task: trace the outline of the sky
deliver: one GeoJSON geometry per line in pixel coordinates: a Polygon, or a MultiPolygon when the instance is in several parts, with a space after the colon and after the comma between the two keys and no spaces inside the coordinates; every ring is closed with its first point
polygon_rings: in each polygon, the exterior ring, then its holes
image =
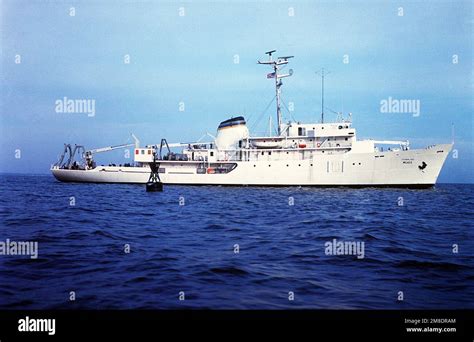
{"type": "MultiPolygon", "coordinates": [[[[284,118],[305,122],[317,122],[321,117],[321,83],[316,71],[323,67],[329,71],[325,84],[326,121],[336,120],[332,111],[350,113],[359,139],[370,138],[381,140],[408,139],[412,148],[451,142],[453,124],[456,152],[449,155],[438,182],[474,183],[473,162],[473,6],[471,1],[244,1],[44,1],[0,0],[1,56],[0,85],[0,173],[47,173],[62,151],[64,142],[85,145],[87,149],[132,142],[129,133],[134,133],[143,145],[157,143],[164,137],[170,142],[195,141],[208,132],[215,135],[218,123],[232,116],[244,115],[255,134],[267,130],[269,116],[276,117],[274,104],[264,111],[274,96],[274,83],[266,78],[269,68],[255,63],[259,59],[266,59],[265,51],[276,49],[279,56],[295,55],[291,60],[292,76],[283,80],[282,99],[291,112],[284,110],[284,118]],[[381,102],[390,98],[420,101],[420,115],[381,112],[381,102]],[[95,114],[58,112],[57,102],[65,98],[95,101],[95,114]]],[[[130,162],[122,150],[95,156],[100,163],[130,162]]]]}

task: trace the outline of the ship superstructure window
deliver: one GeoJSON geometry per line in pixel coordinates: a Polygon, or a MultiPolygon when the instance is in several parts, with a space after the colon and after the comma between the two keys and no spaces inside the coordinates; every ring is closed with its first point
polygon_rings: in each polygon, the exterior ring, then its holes
{"type": "Polygon", "coordinates": [[[213,155],[214,157],[214,152],[212,150],[210,153],[211,158],[213,155]]]}
{"type": "Polygon", "coordinates": [[[301,136],[305,136],[306,134],[306,129],[303,127],[298,127],[298,135],[301,136]]]}

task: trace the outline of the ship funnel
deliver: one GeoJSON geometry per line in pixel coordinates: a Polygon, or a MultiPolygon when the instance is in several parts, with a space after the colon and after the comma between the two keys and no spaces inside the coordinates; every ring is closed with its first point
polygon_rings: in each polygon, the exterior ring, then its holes
{"type": "Polygon", "coordinates": [[[235,149],[239,147],[239,141],[249,138],[249,131],[246,124],[244,117],[240,116],[233,118],[221,122],[218,128],[217,135],[215,142],[218,149],[221,150],[231,149],[235,149]]]}

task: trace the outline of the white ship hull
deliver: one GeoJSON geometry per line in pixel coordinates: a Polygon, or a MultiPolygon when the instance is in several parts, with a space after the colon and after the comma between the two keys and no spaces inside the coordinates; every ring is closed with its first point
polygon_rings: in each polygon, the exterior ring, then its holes
{"type": "MultiPolygon", "coordinates": [[[[452,148],[452,144],[437,144],[424,149],[420,149],[365,153],[350,153],[327,155],[319,154],[309,159],[291,160],[269,160],[243,161],[228,162],[237,164],[233,170],[227,173],[198,173],[198,169],[208,162],[188,161],[172,161],[166,160],[160,161],[160,168],[165,169],[159,174],[161,181],[165,184],[202,185],[273,186],[373,186],[428,187],[435,184],[447,156],[452,148]]],[[[147,182],[150,174],[148,166],[139,167],[100,166],[90,170],[76,170],[53,168],[52,173],[58,180],[66,182],[118,183],[138,183],[143,184],[147,182]]]]}

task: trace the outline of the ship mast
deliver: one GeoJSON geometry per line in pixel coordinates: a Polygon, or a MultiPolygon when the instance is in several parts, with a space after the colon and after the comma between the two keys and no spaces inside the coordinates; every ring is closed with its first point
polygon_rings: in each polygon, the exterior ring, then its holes
{"type": "Polygon", "coordinates": [[[321,94],[321,123],[324,123],[324,79],[327,74],[329,74],[329,71],[328,71],[323,68],[315,73],[321,76],[322,83],[321,94]]]}
{"type": "Polygon", "coordinates": [[[280,137],[282,130],[281,103],[280,97],[281,95],[281,91],[280,89],[283,83],[282,84],[281,78],[289,77],[293,74],[293,70],[291,68],[288,74],[278,74],[281,65],[285,65],[288,64],[288,59],[295,57],[293,56],[287,56],[279,57],[275,60],[272,59],[272,54],[277,50],[272,50],[264,53],[269,56],[268,61],[258,61],[258,64],[264,64],[271,65],[273,69],[272,73],[267,74],[268,79],[275,78],[276,100],[276,104],[277,108],[276,115],[277,113],[278,134],[280,137]]]}

